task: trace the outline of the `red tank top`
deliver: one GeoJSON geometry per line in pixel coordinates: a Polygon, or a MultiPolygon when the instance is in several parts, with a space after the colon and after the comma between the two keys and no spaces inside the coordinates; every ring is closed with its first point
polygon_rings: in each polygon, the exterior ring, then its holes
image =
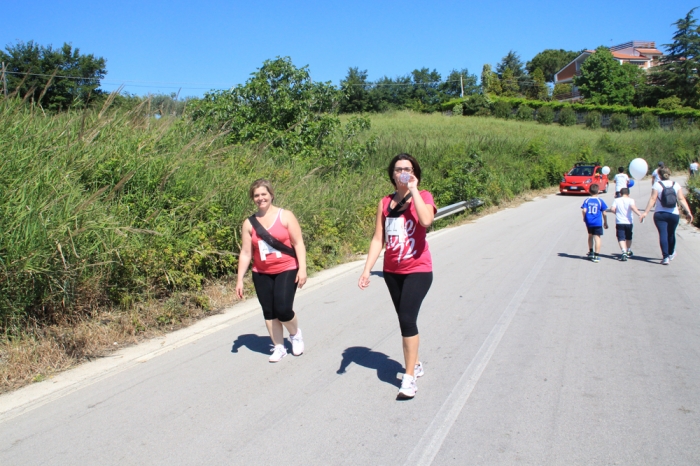
{"type": "MultiPolygon", "coordinates": [[[[298,262],[296,258],[285,254],[275,249],[259,237],[253,228],[252,233],[253,271],[258,273],[269,274],[278,274],[287,271],[299,268],[298,262]]],[[[266,230],[278,240],[287,246],[292,247],[290,236],[287,228],[282,225],[281,216],[283,209],[279,209],[278,213],[272,226],[266,230]]]]}
{"type": "MultiPolygon", "coordinates": [[[[420,272],[432,272],[432,261],[426,237],[426,228],[420,225],[414,203],[410,203],[408,208],[397,218],[387,218],[386,216],[389,212],[389,206],[394,195],[392,194],[382,199],[385,242],[385,250],[383,271],[392,273],[405,274],[420,272]]],[[[432,195],[427,191],[420,191],[421,198],[436,211],[435,205],[432,195]]]]}

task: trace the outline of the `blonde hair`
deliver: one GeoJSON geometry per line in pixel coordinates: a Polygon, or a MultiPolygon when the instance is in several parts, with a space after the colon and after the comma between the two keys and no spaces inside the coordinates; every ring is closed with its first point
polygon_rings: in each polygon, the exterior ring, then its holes
{"type": "Polygon", "coordinates": [[[252,201],[254,197],[254,191],[261,187],[265,187],[272,197],[272,200],[274,200],[274,191],[271,184],[269,180],[261,178],[254,181],[251,185],[249,191],[249,196],[252,201]]]}
{"type": "Polygon", "coordinates": [[[663,167],[658,170],[659,177],[663,180],[667,180],[671,178],[671,173],[670,169],[666,167],[663,167]]]}

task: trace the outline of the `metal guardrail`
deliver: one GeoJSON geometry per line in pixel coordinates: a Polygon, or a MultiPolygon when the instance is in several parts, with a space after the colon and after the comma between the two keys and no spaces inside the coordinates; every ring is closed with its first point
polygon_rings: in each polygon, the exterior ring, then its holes
{"type": "Polygon", "coordinates": [[[484,204],[483,200],[477,198],[467,201],[463,201],[438,209],[434,219],[435,220],[441,219],[453,214],[461,212],[467,209],[475,208],[484,204]]]}

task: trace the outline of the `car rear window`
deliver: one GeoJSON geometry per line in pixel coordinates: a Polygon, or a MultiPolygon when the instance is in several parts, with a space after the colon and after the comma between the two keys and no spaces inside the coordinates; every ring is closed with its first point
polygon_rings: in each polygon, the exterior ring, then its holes
{"type": "Polygon", "coordinates": [[[568,174],[568,175],[575,176],[592,176],[594,172],[595,167],[593,166],[577,166],[579,167],[574,167],[568,174]]]}

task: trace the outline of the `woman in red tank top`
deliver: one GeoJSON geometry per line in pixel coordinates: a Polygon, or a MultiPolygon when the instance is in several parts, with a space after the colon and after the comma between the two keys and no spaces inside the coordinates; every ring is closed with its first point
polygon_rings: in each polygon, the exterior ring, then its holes
{"type": "Polygon", "coordinates": [[[357,284],[363,291],[370,283],[369,279],[371,270],[378,258],[383,246],[386,246],[384,257],[383,275],[397,313],[402,336],[405,365],[405,372],[397,399],[410,399],[414,397],[417,390],[415,379],[422,376],[424,372],[423,367],[418,358],[419,336],[416,322],[420,306],[432,283],[432,261],[426,237],[427,229],[432,223],[437,209],[431,194],[427,191],[418,191],[421,175],[421,169],[415,158],[408,154],[400,154],[393,158],[388,168],[389,179],[396,189],[394,193],[384,197],[379,203],[377,209],[375,228],[364,270],[357,284]]]}
{"type": "Polygon", "coordinates": [[[273,205],[274,192],[269,181],[260,178],[252,184],[248,194],[259,210],[250,218],[244,221],[242,228],[242,245],[239,258],[236,293],[239,298],[243,299],[243,278],[252,260],[252,274],[257,296],[262,308],[267,328],[273,343],[273,353],[270,357],[270,362],[277,362],[288,354],[284,346],[283,327],[288,330],[293,354],[298,357],[305,349],[297,318],[293,310],[294,295],[297,288],[302,288],[307,279],[306,266],[306,252],[299,223],[291,211],[281,209],[273,205]],[[283,244],[276,247],[268,243],[274,239],[283,244]],[[251,219],[257,220],[257,228],[251,224],[251,219]],[[258,227],[262,235],[258,234],[258,227]]]}

